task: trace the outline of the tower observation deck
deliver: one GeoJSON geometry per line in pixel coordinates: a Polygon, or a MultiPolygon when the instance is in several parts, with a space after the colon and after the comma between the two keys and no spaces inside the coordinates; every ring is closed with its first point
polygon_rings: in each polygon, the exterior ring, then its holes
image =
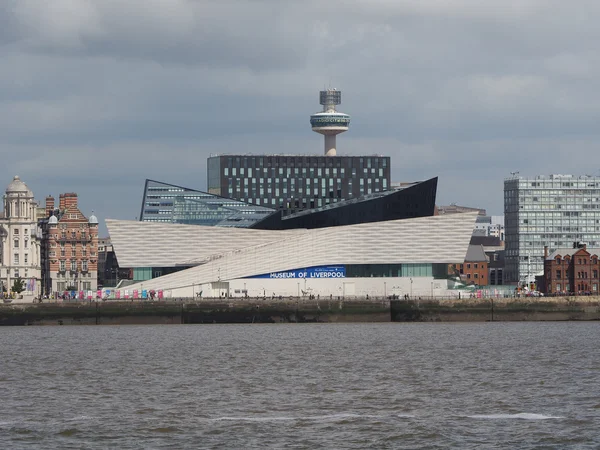
{"type": "Polygon", "coordinates": [[[323,105],[323,111],[310,116],[310,121],[313,131],[324,135],[324,152],[325,156],[336,156],[336,135],[343,132],[347,131],[350,123],[350,116],[346,114],[336,111],[336,105],[341,104],[341,91],[334,89],[329,89],[324,91],[320,91],[320,104],[323,105]]]}

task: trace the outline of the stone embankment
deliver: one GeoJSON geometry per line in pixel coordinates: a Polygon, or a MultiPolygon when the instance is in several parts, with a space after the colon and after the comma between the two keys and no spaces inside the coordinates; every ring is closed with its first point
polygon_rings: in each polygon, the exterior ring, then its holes
{"type": "Polygon", "coordinates": [[[407,300],[367,299],[325,300],[245,298],[228,301],[204,299],[200,301],[189,299],[162,301],[111,301],[101,302],[21,304],[16,305],[0,304],[0,325],[97,325],[239,323],[353,322],[463,322],[506,321],[581,321],[600,320],[600,297],[539,297],[484,299],[423,299],[407,300]]]}
{"type": "Polygon", "coordinates": [[[146,301],[111,301],[101,302],[22,304],[18,305],[0,305],[0,325],[59,325],[118,324],[191,324],[214,323],[263,323],[308,322],[390,322],[390,305],[388,300],[372,301],[315,300],[291,299],[248,299],[227,301],[211,300],[194,301],[187,299],[156,302],[146,301]]]}
{"type": "Polygon", "coordinates": [[[583,321],[600,320],[600,297],[592,296],[573,296],[571,297],[528,297],[483,299],[441,300],[430,299],[424,300],[392,300],[390,306],[391,320],[397,322],[412,321],[461,322],[470,321],[474,322],[491,321],[583,321]]]}

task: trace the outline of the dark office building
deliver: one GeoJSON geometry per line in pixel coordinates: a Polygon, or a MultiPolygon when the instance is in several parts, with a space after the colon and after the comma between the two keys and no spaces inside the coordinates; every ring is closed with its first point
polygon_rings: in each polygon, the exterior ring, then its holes
{"type": "Polygon", "coordinates": [[[321,207],[331,203],[352,199],[390,189],[390,157],[380,156],[343,156],[259,155],[222,155],[208,158],[208,193],[266,207],[284,210],[284,214],[321,207]]]}
{"type": "Polygon", "coordinates": [[[400,189],[364,195],[354,199],[334,203],[318,208],[305,210],[285,215],[283,211],[278,211],[251,225],[250,228],[275,230],[304,228],[308,229],[365,223],[421,217],[433,216],[435,211],[435,203],[438,179],[436,177],[425,181],[412,184],[400,189]]]}

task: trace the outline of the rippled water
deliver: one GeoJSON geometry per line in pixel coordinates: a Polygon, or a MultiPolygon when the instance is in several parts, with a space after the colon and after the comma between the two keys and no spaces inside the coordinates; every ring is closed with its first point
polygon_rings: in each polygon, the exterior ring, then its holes
{"type": "Polygon", "coordinates": [[[188,326],[89,326],[0,328],[0,448],[92,449],[99,448],[357,448],[447,448],[600,449],[600,371],[600,323],[582,323],[381,324],[192,325],[188,326]]]}

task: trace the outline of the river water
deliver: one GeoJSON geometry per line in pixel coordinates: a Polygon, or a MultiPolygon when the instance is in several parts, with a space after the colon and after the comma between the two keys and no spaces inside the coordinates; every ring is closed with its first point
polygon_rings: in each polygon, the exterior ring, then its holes
{"type": "Polygon", "coordinates": [[[332,324],[8,327],[0,328],[0,449],[91,449],[266,448],[310,449],[314,448],[465,449],[600,449],[600,323],[557,323],[395,324],[332,324]]]}

